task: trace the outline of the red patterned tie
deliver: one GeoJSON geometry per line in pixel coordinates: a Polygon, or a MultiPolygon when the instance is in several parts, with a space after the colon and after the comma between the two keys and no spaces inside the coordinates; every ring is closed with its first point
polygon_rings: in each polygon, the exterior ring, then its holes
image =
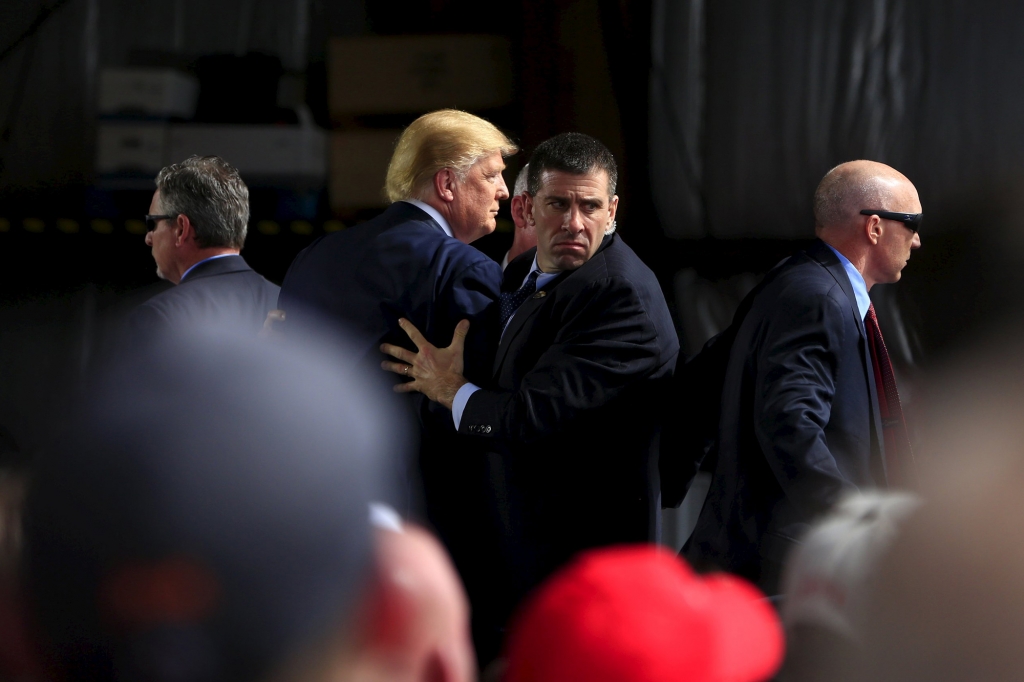
{"type": "Polygon", "coordinates": [[[911,445],[891,363],[878,323],[875,311],[872,303],[865,318],[865,325],[875,378],[878,401],[883,428],[884,458],[887,482],[890,487],[899,487],[907,485],[912,480],[914,463],[911,445]]]}

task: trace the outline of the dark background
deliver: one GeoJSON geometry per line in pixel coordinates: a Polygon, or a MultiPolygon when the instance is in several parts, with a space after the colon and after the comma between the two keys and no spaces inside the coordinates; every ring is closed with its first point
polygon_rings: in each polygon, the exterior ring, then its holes
{"type": "MultiPolygon", "coordinates": [[[[326,45],[331,36],[475,33],[504,35],[511,41],[515,96],[509,105],[481,112],[521,143],[526,152],[509,163],[508,183],[534,144],[560,131],[579,130],[604,140],[621,164],[619,232],[661,279],[688,353],[728,322],[735,304],[761,273],[814,237],[809,198],[824,171],[846,159],[869,158],[892,164],[917,183],[926,213],[922,241],[900,283],[872,291],[911,403],[914,378],[1018,307],[1022,244],[1017,179],[1024,176],[1024,51],[1019,50],[1024,8],[1013,3],[954,0],[887,0],[871,3],[836,0],[566,0],[487,3],[452,0],[398,2],[307,0],[7,0],[0,9],[0,420],[30,452],[46,439],[96,357],[116,339],[123,312],[160,288],[147,246],[124,223],[148,212],[151,189],[97,194],[94,170],[96,73],[103,67],[165,63],[171,54],[193,70],[204,55],[236,51],[269,55],[305,82],[305,101],[319,126],[328,127],[326,45]]],[[[271,219],[281,227],[276,235],[251,229],[243,255],[256,270],[279,283],[293,257],[335,218],[352,225],[373,215],[372,210],[334,216],[322,191],[312,218],[295,228],[274,187],[252,188],[252,225],[271,219]]],[[[506,214],[501,230],[475,244],[499,260],[512,239],[506,214]]],[[[211,121],[240,102],[228,96],[205,112],[211,121]]],[[[401,128],[416,115],[361,122],[401,128]]]]}

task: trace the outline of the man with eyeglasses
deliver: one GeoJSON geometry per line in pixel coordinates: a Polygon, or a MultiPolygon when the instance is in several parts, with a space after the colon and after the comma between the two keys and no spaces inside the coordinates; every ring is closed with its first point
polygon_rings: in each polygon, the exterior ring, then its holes
{"type": "Polygon", "coordinates": [[[133,311],[129,323],[133,338],[158,337],[167,329],[202,323],[228,326],[255,335],[261,330],[268,313],[276,307],[279,288],[252,270],[240,255],[246,237],[249,214],[249,191],[235,168],[219,157],[192,156],[180,163],[167,166],[158,174],[149,214],[145,217],[147,228],[145,242],[151,249],[158,277],[178,285],[151,298],[133,311]]]}
{"type": "Polygon", "coordinates": [[[814,196],[817,243],[777,265],[743,303],[727,334],[732,336],[724,372],[716,441],[717,459],[704,467],[713,471],[712,485],[694,532],[684,552],[696,565],[715,565],[755,581],[769,594],[777,594],[779,571],[786,556],[815,517],[827,511],[844,492],[857,489],[904,486],[913,476],[913,457],[891,365],[868,292],[875,284],[898,282],[914,248],[920,247],[921,204],[915,187],[905,176],[883,164],[862,160],[842,164],[825,174],[814,196]]]}

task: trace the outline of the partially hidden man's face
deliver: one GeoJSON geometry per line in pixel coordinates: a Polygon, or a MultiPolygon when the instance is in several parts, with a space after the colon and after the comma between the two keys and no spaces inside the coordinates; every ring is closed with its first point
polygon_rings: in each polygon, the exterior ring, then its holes
{"type": "MultiPolygon", "coordinates": [[[[171,272],[174,254],[174,248],[176,237],[174,220],[164,219],[158,222],[155,229],[147,233],[145,237],[145,243],[151,247],[151,252],[157,267],[157,276],[162,279],[168,279],[167,273],[171,272]]],[[[158,188],[154,193],[149,210],[150,215],[160,215],[164,213],[160,198],[160,192],[158,188]]]]}
{"type": "Polygon", "coordinates": [[[582,175],[547,169],[542,172],[540,187],[535,197],[527,196],[526,212],[529,222],[536,227],[538,266],[545,272],[557,272],[576,269],[589,260],[600,246],[605,234],[615,219],[618,197],[610,195],[607,171],[600,169],[582,175]]]}
{"type": "Polygon", "coordinates": [[[459,182],[452,201],[450,226],[455,237],[467,244],[494,231],[499,207],[499,201],[509,198],[509,192],[502,175],[505,165],[500,152],[497,151],[480,159],[470,167],[465,179],[459,182]]]}

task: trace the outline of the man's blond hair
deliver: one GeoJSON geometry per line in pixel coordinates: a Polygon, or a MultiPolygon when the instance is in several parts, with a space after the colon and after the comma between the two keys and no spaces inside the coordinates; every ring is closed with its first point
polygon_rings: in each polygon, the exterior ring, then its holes
{"type": "Polygon", "coordinates": [[[392,202],[419,197],[437,172],[445,168],[452,168],[461,181],[475,161],[499,151],[503,157],[517,153],[518,147],[494,125],[483,119],[460,110],[446,109],[423,115],[408,126],[399,138],[388,168],[385,187],[387,198],[392,202]]]}

